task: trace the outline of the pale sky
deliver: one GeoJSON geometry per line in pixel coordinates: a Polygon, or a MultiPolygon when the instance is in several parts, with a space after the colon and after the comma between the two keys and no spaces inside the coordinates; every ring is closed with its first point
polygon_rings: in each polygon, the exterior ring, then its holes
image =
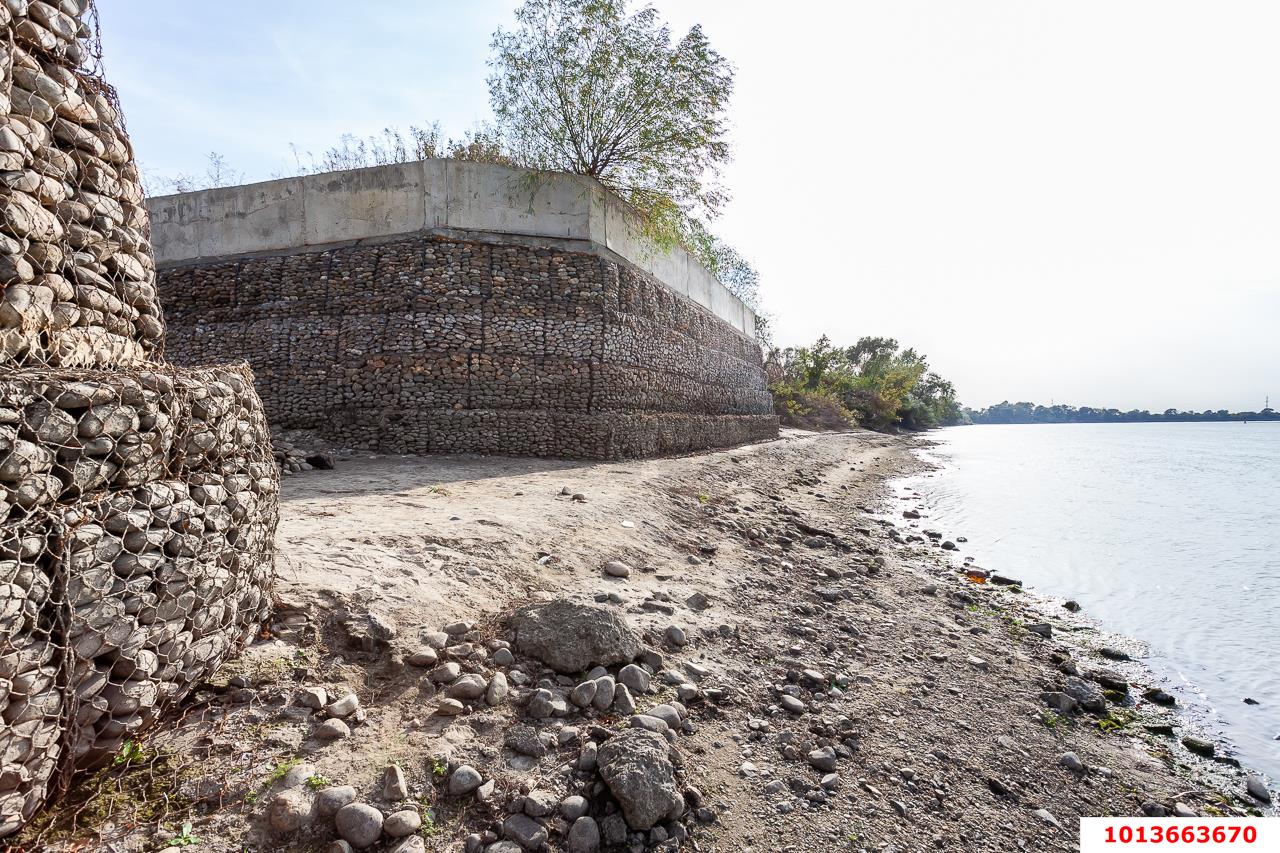
{"type": "MultiPolygon", "coordinates": [[[[1280,403],[1280,7],[1274,0],[1077,0],[1068,4],[1017,0],[850,0],[832,3],[659,0],[654,5],[680,31],[698,22],[739,72],[731,115],[735,159],[725,175],[734,200],[714,229],[755,262],[779,344],[806,344],[824,332],[838,343],[885,334],[928,354],[935,369],[956,384],[963,402],[978,407],[1006,399],[1152,409],[1259,409],[1267,393],[1280,403]]],[[[360,135],[437,120],[455,136],[489,115],[485,63],[491,31],[510,22],[514,2],[398,0],[225,0],[219,3],[99,0],[108,79],[118,88],[141,165],[155,175],[202,172],[207,152],[218,151],[251,182],[290,169],[290,143],[319,152],[346,131],[360,135]]]]}

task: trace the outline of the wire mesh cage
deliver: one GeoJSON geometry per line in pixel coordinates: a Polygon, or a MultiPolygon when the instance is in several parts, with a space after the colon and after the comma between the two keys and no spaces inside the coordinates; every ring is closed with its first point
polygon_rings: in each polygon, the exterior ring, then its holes
{"type": "Polygon", "coordinates": [[[247,364],[182,370],[163,362],[164,323],[157,293],[142,187],[115,93],[102,79],[96,15],[91,0],[0,0],[0,645],[0,839],[19,831],[49,799],[65,791],[76,772],[111,759],[252,636],[268,612],[279,480],[265,418],[247,364]]]}
{"type": "Polygon", "coordinates": [[[159,366],[136,372],[11,372],[0,376],[0,466],[6,520],[0,523],[0,730],[0,833],[16,830],[68,778],[66,771],[93,766],[119,749],[251,636],[267,614],[279,473],[271,454],[267,428],[246,367],[183,370],[159,366]]]}
{"type": "Polygon", "coordinates": [[[93,6],[86,0],[62,0],[56,7],[36,0],[6,0],[0,4],[0,21],[5,37],[0,43],[0,112],[0,279],[6,283],[0,302],[0,364],[76,367],[130,365],[162,357],[164,325],[157,295],[141,182],[113,91],[96,75],[99,55],[93,6]],[[93,62],[93,71],[80,63],[93,62]]]}

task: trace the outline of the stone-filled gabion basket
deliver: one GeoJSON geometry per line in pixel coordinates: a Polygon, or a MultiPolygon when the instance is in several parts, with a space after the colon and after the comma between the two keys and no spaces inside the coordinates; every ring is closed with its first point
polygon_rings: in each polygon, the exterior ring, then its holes
{"type": "Polygon", "coordinates": [[[90,67],[97,59],[92,0],[0,0],[0,433],[0,838],[19,830],[74,772],[109,757],[250,639],[268,613],[279,482],[263,410],[247,365],[179,369],[162,361],[164,334],[141,186],[112,91],[90,67]]]}
{"type": "Polygon", "coordinates": [[[0,507],[9,509],[0,528],[0,750],[0,834],[17,830],[45,800],[58,771],[87,766],[112,753],[250,638],[267,615],[279,474],[271,454],[267,427],[247,367],[188,370],[165,367],[125,372],[13,371],[0,375],[0,507]]]}
{"type": "Polygon", "coordinates": [[[758,344],[704,308],[628,264],[581,251],[416,234],[380,242],[229,259],[199,259],[159,270],[172,336],[167,348],[174,362],[197,364],[242,354],[254,363],[257,386],[274,426],[314,431],[336,445],[399,453],[488,453],[598,459],[645,457],[776,439],[778,426],[758,344]]]}

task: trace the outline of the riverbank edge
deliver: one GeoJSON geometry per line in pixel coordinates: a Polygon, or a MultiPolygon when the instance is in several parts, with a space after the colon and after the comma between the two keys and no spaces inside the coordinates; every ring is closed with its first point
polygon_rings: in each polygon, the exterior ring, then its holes
{"type": "MultiPolygon", "coordinates": [[[[1223,737],[1202,727],[1182,701],[1167,707],[1146,699],[1144,694],[1160,688],[1164,679],[1144,661],[1150,647],[1140,638],[1111,631],[1082,609],[1067,608],[1068,600],[1017,581],[1011,584],[985,583],[986,588],[1002,593],[1003,606],[1042,618],[1053,630],[1053,637],[1075,652],[1073,660],[1080,675],[1110,670],[1122,674],[1131,686],[1127,700],[1117,703],[1108,699],[1108,705],[1136,715],[1123,728],[1139,733],[1145,743],[1170,752],[1176,763],[1171,766],[1182,771],[1197,799],[1214,790],[1220,801],[1239,803],[1244,812],[1208,813],[1212,816],[1280,816],[1280,782],[1252,768],[1233,755],[1233,746],[1223,737]],[[1268,805],[1247,792],[1246,785],[1250,775],[1260,778],[1273,798],[1268,805]],[[1188,738],[1212,745],[1213,755],[1201,755],[1186,746],[1188,738]],[[1111,655],[1112,650],[1124,653],[1127,660],[1111,655]]],[[[876,517],[900,527],[915,520],[921,534],[928,530],[925,498],[909,482],[925,473],[941,470],[945,466],[925,457],[929,450],[942,444],[924,434],[908,435],[907,458],[895,473],[886,473],[883,483],[885,514],[876,517]],[[910,506],[901,491],[910,488],[910,506]],[[907,511],[919,512],[918,518],[907,518],[907,511]]],[[[1006,580],[1017,580],[1001,571],[1002,567],[980,567],[958,547],[950,559],[949,582],[972,588],[979,586],[968,579],[967,568],[977,569],[1006,580]]],[[[944,551],[945,534],[935,539],[923,535],[924,543],[933,542],[930,550],[944,551]]],[[[960,546],[968,539],[957,531],[960,546]]]]}
{"type": "MultiPolygon", "coordinates": [[[[707,853],[825,853],[832,850],[1077,850],[1080,815],[1140,815],[1143,802],[1173,804],[1197,784],[1188,770],[1175,772],[1086,716],[1047,727],[1040,716],[1058,642],[1011,627],[1033,597],[967,583],[940,561],[941,550],[896,542],[872,510],[894,499],[889,484],[918,466],[910,440],[861,431],[838,434],[787,433],[778,441],[704,454],[628,463],[588,464],[492,457],[369,457],[287,480],[279,545],[287,560],[277,586],[277,610],[266,636],[219,672],[207,711],[158,730],[140,746],[146,755],[189,756],[157,776],[139,766],[152,791],[218,791],[217,805],[122,822],[121,811],[136,807],[112,792],[63,809],[61,844],[37,843],[27,849],[74,850],[107,831],[121,853],[153,850],[186,820],[209,848],[314,851],[334,837],[331,817],[289,830],[276,826],[277,804],[319,796],[301,780],[346,787],[387,815],[406,804],[385,794],[388,766],[401,767],[412,800],[431,818],[428,850],[451,853],[489,832],[486,846],[503,851],[504,818],[525,809],[526,793],[597,796],[596,776],[573,770],[594,731],[606,738],[629,725],[625,718],[583,710],[555,719],[527,713],[532,687],[546,677],[561,693],[571,686],[519,655],[505,703],[445,714],[430,671],[408,661],[421,639],[461,620],[472,626],[476,641],[511,638],[506,620],[517,605],[565,597],[617,610],[662,658],[658,671],[697,671],[699,683],[673,750],[703,806],[683,827],[707,853]],[[326,712],[298,703],[312,689],[358,697],[360,713],[341,740],[317,739],[326,712]],[[464,763],[496,783],[499,796],[488,804],[448,794],[443,781],[464,763]],[[547,753],[534,760],[505,746],[515,731],[541,733],[547,753]],[[367,615],[401,629],[392,642],[367,648],[367,615]],[[984,612],[966,612],[960,596],[972,595],[984,612]],[[603,569],[611,559],[630,568],[619,576],[603,569]],[[1060,761],[1067,751],[1079,757],[1079,771],[1060,761]],[[217,743],[202,747],[216,720],[217,743]],[[567,725],[580,739],[560,742],[567,725]]],[[[641,712],[679,697],[660,675],[636,701],[641,712]]],[[[673,850],[671,840],[610,849],[673,850]]],[[[471,670],[493,676],[495,665],[465,658],[471,670]]],[[[544,815],[539,825],[556,835],[568,826],[544,815]]]]}

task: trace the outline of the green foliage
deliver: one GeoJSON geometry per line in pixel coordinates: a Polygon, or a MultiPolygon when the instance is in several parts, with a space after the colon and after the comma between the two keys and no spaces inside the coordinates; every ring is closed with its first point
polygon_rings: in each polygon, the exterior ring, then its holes
{"type": "Polygon", "coordinates": [[[1060,404],[1045,406],[1023,401],[1015,403],[1005,401],[980,410],[966,409],[965,414],[976,424],[1128,423],[1137,422],[1208,422],[1262,420],[1280,420],[1280,414],[1268,406],[1258,411],[1232,412],[1224,409],[1199,412],[1170,409],[1154,413],[1144,410],[1123,411],[1112,408],[1082,407],[1060,404]]]}
{"type": "Polygon", "coordinates": [[[1137,719],[1137,714],[1131,710],[1121,709],[1111,709],[1106,716],[1098,720],[1097,727],[1102,733],[1110,733],[1124,730],[1137,719]]]}
{"type": "Polygon", "coordinates": [[[805,426],[814,422],[856,422],[871,429],[886,430],[899,426],[909,429],[922,429],[964,422],[953,385],[930,371],[925,357],[912,349],[900,350],[896,339],[866,336],[847,348],[834,347],[825,334],[813,346],[771,351],[768,366],[778,415],[789,425],[805,426]]]}
{"type": "Polygon", "coordinates": [[[1064,723],[1063,718],[1057,714],[1051,711],[1045,711],[1041,713],[1040,720],[1043,725],[1051,730],[1054,730],[1064,723]]]}
{"type": "MultiPolygon", "coordinates": [[[[181,756],[167,749],[142,749],[132,740],[108,764],[80,777],[55,808],[47,808],[37,814],[20,835],[10,839],[15,844],[3,850],[84,850],[85,838],[108,837],[122,827],[146,826],[158,829],[177,815],[194,814],[195,804],[186,796],[184,783],[192,769],[188,756],[181,756]]],[[[164,846],[187,846],[201,843],[185,825],[177,838],[164,846]]]]}
{"type": "Polygon", "coordinates": [[[169,846],[176,847],[185,847],[201,844],[201,839],[193,834],[193,826],[190,822],[182,823],[181,832],[168,842],[169,846]]]}
{"type": "Polygon", "coordinates": [[[316,774],[308,777],[305,782],[306,786],[312,790],[318,790],[331,785],[331,780],[320,774],[316,774]]]}
{"type": "Polygon", "coordinates": [[[812,391],[795,382],[779,382],[771,386],[776,413],[784,425],[811,430],[838,430],[852,428],[857,422],[855,415],[847,409],[836,395],[826,391],[812,391]]]}
{"type": "Polygon", "coordinates": [[[292,758],[278,763],[263,781],[263,786],[267,787],[285,778],[290,770],[301,763],[301,758],[292,758]]]}
{"type": "Polygon", "coordinates": [[[437,822],[435,811],[432,807],[425,804],[421,814],[422,824],[418,831],[418,835],[425,839],[429,839],[440,832],[442,828],[441,824],[437,822]]]}
{"type": "Polygon", "coordinates": [[[673,42],[671,30],[648,5],[630,14],[625,0],[526,0],[516,11],[516,28],[494,32],[488,84],[497,130],[508,148],[527,167],[592,175],[676,238],[684,217],[714,218],[728,197],[718,185],[719,169],[728,159],[726,108],[733,89],[733,71],[727,60],[714,50],[698,25],[673,42]]]}
{"type": "Polygon", "coordinates": [[[147,760],[148,756],[146,752],[137,742],[130,740],[125,740],[121,746],[120,750],[113,758],[112,765],[117,766],[126,765],[134,763],[141,763],[147,760]]]}

